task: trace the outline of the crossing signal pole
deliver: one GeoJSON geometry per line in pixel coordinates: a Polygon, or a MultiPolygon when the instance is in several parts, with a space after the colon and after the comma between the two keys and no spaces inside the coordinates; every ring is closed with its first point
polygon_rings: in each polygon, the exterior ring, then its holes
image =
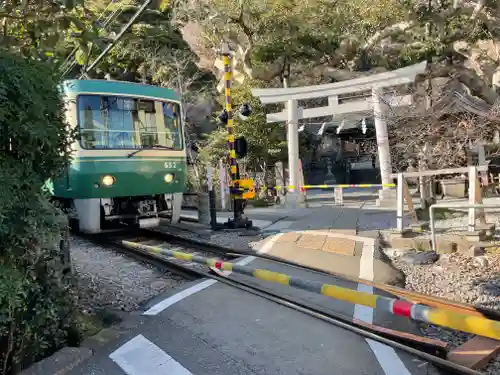
{"type": "MultiPolygon", "coordinates": [[[[231,100],[231,82],[232,74],[230,62],[231,56],[231,52],[227,43],[223,43],[221,51],[223,58],[225,90],[225,110],[219,115],[219,119],[227,126],[230,168],[232,182],[230,190],[231,196],[233,200],[233,211],[234,215],[233,219],[229,219],[225,226],[232,229],[241,228],[252,228],[252,222],[243,216],[244,202],[245,202],[240,185],[240,178],[237,157],[241,158],[245,156],[247,147],[246,141],[243,137],[239,138],[235,138],[234,127],[233,112],[231,100]]],[[[240,117],[246,119],[251,113],[251,109],[249,105],[242,105],[240,111],[240,117]]]]}

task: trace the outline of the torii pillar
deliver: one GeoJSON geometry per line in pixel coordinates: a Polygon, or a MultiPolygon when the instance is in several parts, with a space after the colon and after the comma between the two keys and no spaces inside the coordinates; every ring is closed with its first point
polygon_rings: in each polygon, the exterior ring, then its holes
{"type": "Polygon", "coordinates": [[[298,121],[298,108],[296,100],[289,100],[286,107],[288,117],[287,126],[288,155],[289,179],[288,187],[286,198],[287,204],[294,206],[298,206],[299,204],[304,202],[304,195],[299,187],[300,183],[300,169],[299,144],[298,121]]]}

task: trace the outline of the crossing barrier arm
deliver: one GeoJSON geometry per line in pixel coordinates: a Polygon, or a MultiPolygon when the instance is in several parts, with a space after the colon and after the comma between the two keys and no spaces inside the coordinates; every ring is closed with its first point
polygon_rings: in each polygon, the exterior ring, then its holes
{"type": "Polygon", "coordinates": [[[435,308],[396,299],[353,290],[329,284],[325,284],[263,269],[258,269],[195,255],[127,241],[122,241],[123,245],[129,248],[158,253],[178,259],[198,263],[221,270],[234,272],[266,281],[286,285],[347,302],[385,311],[395,315],[400,316],[427,323],[433,324],[498,340],[500,339],[500,322],[477,316],[462,314],[443,309],[435,308]]]}

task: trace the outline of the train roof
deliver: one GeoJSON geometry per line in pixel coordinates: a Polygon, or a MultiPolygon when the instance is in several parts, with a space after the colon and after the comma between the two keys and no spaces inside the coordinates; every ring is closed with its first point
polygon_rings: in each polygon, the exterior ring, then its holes
{"type": "Polygon", "coordinates": [[[102,94],[136,96],[158,98],[156,99],[174,100],[179,101],[180,99],[176,92],[170,89],[151,85],[136,83],[122,81],[102,80],[67,80],[62,83],[64,93],[69,96],[75,96],[79,94],[102,94]]]}

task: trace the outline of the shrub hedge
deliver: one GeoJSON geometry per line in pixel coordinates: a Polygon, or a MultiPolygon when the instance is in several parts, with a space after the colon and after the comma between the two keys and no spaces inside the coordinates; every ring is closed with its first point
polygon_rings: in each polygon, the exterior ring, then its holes
{"type": "Polygon", "coordinates": [[[52,67],[42,62],[22,58],[5,51],[0,51],[0,289],[0,375],[13,374],[54,351],[66,343],[74,314],[74,304],[71,298],[60,251],[61,233],[66,233],[67,221],[64,213],[51,203],[49,193],[45,187],[47,181],[63,173],[70,161],[70,147],[74,135],[68,128],[64,118],[64,107],[58,87],[60,79],[52,67]]]}

